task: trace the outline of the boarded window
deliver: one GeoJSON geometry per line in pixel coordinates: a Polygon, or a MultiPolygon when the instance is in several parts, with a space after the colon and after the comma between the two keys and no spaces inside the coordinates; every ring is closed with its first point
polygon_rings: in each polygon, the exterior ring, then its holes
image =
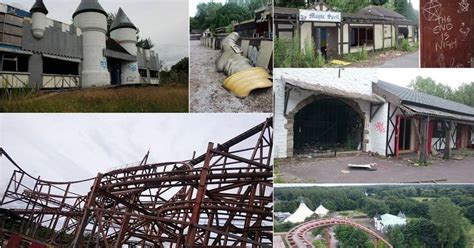
{"type": "Polygon", "coordinates": [[[23,18],[9,14],[0,13],[0,43],[5,43],[10,45],[21,46],[22,42],[23,22],[23,18]]]}
{"type": "Polygon", "coordinates": [[[373,27],[352,27],[351,30],[351,45],[352,47],[368,45],[373,45],[374,41],[374,31],[373,27]]]}

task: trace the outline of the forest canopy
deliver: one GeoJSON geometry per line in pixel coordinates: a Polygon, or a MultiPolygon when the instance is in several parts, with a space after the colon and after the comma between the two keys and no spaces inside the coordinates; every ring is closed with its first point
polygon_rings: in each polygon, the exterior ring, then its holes
{"type": "Polygon", "coordinates": [[[266,5],[269,0],[227,0],[225,4],[211,1],[206,3],[199,3],[197,7],[197,12],[195,16],[190,18],[190,30],[198,29],[203,30],[209,28],[213,30],[220,27],[225,27],[229,25],[234,21],[239,22],[254,18],[255,9],[256,10],[266,5]]]}

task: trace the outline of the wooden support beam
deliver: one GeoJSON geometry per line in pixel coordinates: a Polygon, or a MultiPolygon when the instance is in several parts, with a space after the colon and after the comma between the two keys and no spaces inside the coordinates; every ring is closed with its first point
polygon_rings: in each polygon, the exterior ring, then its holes
{"type": "Polygon", "coordinates": [[[423,164],[424,165],[427,163],[428,159],[428,151],[427,147],[428,141],[428,120],[423,118],[421,119],[420,120],[420,145],[419,158],[419,162],[423,164]]]}
{"type": "Polygon", "coordinates": [[[443,159],[449,160],[451,156],[451,140],[452,142],[451,134],[454,126],[452,122],[451,121],[447,121],[445,122],[446,126],[445,139],[446,139],[444,151],[443,159]]]}

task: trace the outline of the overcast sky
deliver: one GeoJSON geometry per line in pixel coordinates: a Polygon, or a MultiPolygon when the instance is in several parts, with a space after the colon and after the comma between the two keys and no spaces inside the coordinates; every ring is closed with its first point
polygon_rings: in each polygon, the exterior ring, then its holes
{"type": "MultiPolygon", "coordinates": [[[[221,143],[263,122],[270,114],[117,114],[0,114],[0,144],[23,169],[36,177],[40,175],[43,180],[63,181],[76,180],[93,177],[99,172],[105,172],[109,169],[141,160],[149,149],[151,150],[148,162],[151,163],[188,160],[192,158],[193,151],[200,155],[205,152],[208,142],[221,143]]],[[[5,158],[0,157],[0,195],[3,195],[14,168],[5,158]]]]}
{"type": "MultiPolygon", "coordinates": [[[[158,52],[161,59],[165,62],[165,66],[169,67],[179,61],[181,58],[189,56],[189,35],[188,0],[108,0],[99,0],[103,8],[108,12],[117,12],[120,6],[130,19],[140,30],[140,37],[150,37],[155,45],[154,50],[158,52]]],[[[80,0],[43,0],[49,12],[48,17],[57,20],[70,24],[72,23],[72,15],[80,3],[80,0]]],[[[1,2],[29,11],[35,0],[1,0],[1,2]]]]}
{"type": "Polygon", "coordinates": [[[464,83],[474,82],[474,76],[472,69],[462,69],[458,68],[452,69],[444,69],[435,68],[431,69],[377,69],[378,79],[395,84],[403,86],[407,86],[418,76],[429,77],[439,83],[447,84],[453,88],[457,88],[464,83]]]}

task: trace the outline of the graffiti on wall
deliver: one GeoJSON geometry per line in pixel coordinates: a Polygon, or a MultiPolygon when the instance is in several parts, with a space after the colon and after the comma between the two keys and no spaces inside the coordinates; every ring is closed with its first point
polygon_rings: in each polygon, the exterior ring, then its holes
{"type": "Polygon", "coordinates": [[[379,121],[375,123],[375,128],[377,132],[381,134],[385,134],[386,132],[385,126],[383,122],[381,121],[379,121]]]}
{"type": "Polygon", "coordinates": [[[422,0],[422,16],[421,20],[422,32],[422,39],[431,41],[422,43],[422,67],[469,67],[472,50],[470,39],[472,20],[471,21],[472,9],[470,7],[472,0],[422,0]],[[460,54],[460,50],[465,51],[460,54]]]}

